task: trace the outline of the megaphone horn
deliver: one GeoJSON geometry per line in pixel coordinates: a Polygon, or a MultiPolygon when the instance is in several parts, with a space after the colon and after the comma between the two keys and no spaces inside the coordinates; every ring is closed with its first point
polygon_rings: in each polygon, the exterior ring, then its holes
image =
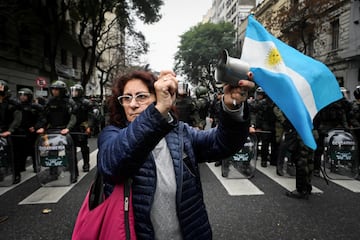
{"type": "Polygon", "coordinates": [[[250,70],[250,67],[248,63],[236,58],[230,57],[227,50],[225,49],[224,49],[219,60],[215,70],[215,78],[216,82],[220,82],[229,84],[233,86],[238,86],[238,84],[239,80],[244,79],[248,79],[248,75],[247,75],[250,70]]]}

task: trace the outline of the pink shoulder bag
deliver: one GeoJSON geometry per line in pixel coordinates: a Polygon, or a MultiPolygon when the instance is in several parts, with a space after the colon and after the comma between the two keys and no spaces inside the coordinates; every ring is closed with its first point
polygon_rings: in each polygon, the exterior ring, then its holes
{"type": "Polygon", "coordinates": [[[72,236],[72,240],[93,240],[132,239],[130,240],[136,239],[136,236],[134,228],[134,219],[132,206],[131,183],[131,179],[122,184],[116,184],[113,191],[109,197],[105,199],[103,187],[103,177],[98,173],[96,173],[96,177],[94,182],[91,186],[79,211],[76,221],[72,236]]]}

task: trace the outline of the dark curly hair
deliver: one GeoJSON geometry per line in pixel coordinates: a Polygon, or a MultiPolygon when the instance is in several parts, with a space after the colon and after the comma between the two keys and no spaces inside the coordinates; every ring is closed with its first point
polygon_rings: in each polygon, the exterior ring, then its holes
{"type": "Polygon", "coordinates": [[[122,128],[127,126],[127,121],[123,106],[119,102],[117,98],[123,94],[125,85],[129,80],[136,79],[140,79],[148,88],[150,93],[155,93],[154,83],[158,79],[154,74],[148,71],[141,70],[137,70],[132,72],[115,78],[112,89],[112,96],[108,99],[109,113],[109,124],[117,126],[122,128]]]}

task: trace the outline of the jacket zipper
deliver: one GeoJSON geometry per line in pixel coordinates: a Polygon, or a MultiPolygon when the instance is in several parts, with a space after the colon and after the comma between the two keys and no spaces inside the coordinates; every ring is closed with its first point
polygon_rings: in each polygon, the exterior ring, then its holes
{"type": "Polygon", "coordinates": [[[130,231],[129,214],[129,202],[130,190],[130,186],[129,181],[131,180],[127,180],[124,187],[124,214],[125,220],[124,218],[125,227],[126,239],[128,240],[132,239],[130,237],[130,231]]]}

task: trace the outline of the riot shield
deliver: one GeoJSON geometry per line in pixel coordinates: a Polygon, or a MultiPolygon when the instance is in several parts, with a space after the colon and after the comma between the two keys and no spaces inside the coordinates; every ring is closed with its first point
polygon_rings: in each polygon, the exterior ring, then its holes
{"type": "Polygon", "coordinates": [[[58,132],[50,132],[39,136],[35,144],[36,150],[35,154],[36,158],[36,169],[38,170],[37,175],[39,181],[42,186],[67,186],[71,184],[71,178],[75,176],[76,173],[75,168],[75,149],[73,141],[69,134],[63,135],[58,132]]]}
{"type": "Polygon", "coordinates": [[[221,169],[223,177],[232,179],[237,178],[253,178],[256,169],[257,149],[257,138],[255,134],[250,134],[247,139],[242,149],[230,157],[222,160],[221,169]]]}
{"type": "Polygon", "coordinates": [[[7,137],[0,137],[0,186],[2,187],[6,187],[12,185],[15,177],[13,151],[11,138],[7,137]]]}
{"type": "Polygon", "coordinates": [[[324,170],[324,174],[331,179],[343,179],[341,180],[350,179],[354,179],[358,177],[359,171],[358,172],[359,165],[358,152],[356,139],[354,135],[349,131],[342,129],[333,129],[328,131],[327,135],[324,140],[324,152],[322,162],[322,166],[324,170]]]}

